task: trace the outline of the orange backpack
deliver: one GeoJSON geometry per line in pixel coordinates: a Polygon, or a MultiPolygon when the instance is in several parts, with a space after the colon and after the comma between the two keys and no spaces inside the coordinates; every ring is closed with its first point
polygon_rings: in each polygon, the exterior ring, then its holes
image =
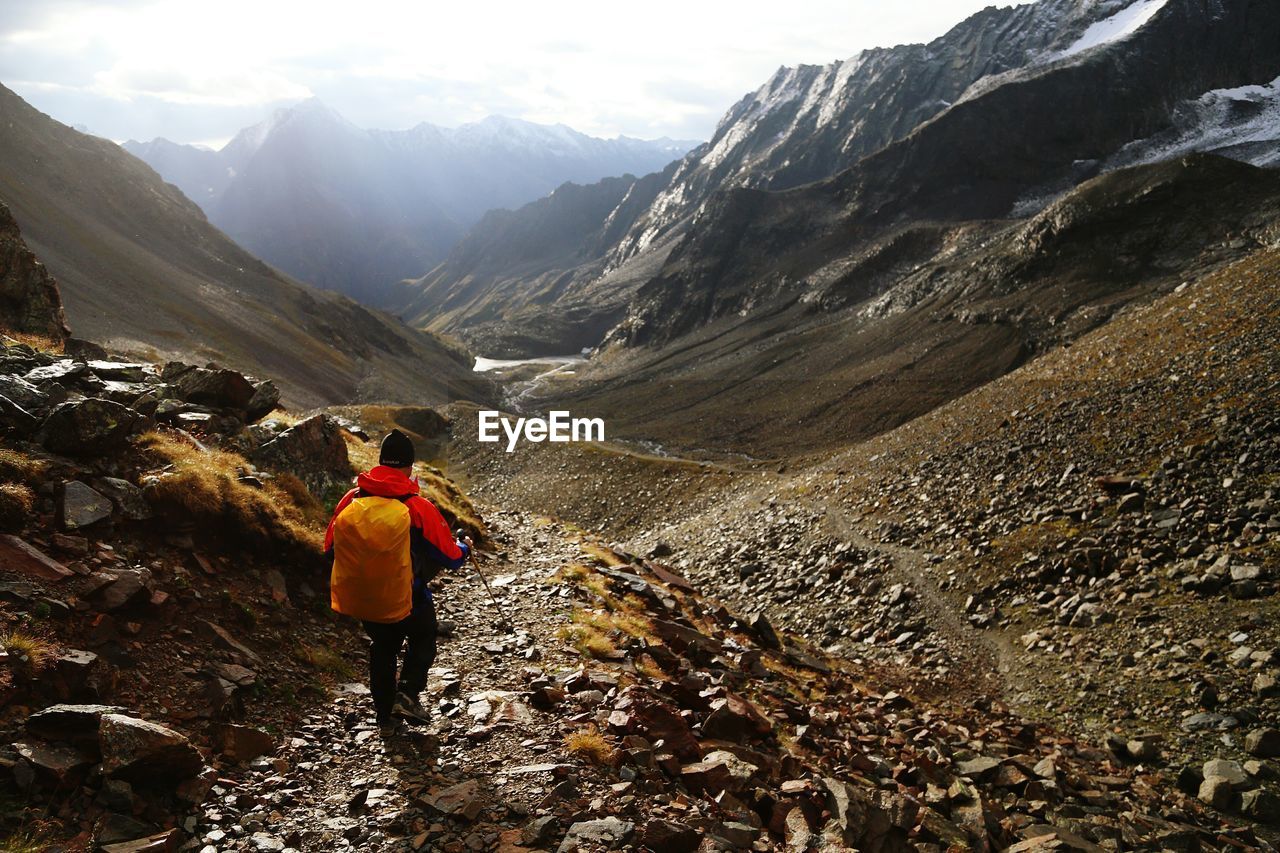
{"type": "Polygon", "coordinates": [[[331,608],[339,613],[372,622],[395,623],[409,616],[412,608],[412,564],[410,548],[410,513],[407,506],[398,499],[371,496],[356,498],[336,517],[334,531],[334,561],[331,578],[331,608]]]}

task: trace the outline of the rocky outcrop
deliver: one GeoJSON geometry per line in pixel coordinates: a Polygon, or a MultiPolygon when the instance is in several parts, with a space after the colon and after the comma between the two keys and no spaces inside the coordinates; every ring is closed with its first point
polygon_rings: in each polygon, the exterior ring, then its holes
{"type": "Polygon", "coordinates": [[[37,335],[60,343],[70,336],[57,283],[39,260],[30,251],[23,240],[18,225],[8,207],[0,201],[0,326],[10,331],[37,335]]]}

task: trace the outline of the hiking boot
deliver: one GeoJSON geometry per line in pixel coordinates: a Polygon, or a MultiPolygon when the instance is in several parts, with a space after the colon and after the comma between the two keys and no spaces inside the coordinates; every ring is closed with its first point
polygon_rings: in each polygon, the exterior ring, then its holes
{"type": "Polygon", "coordinates": [[[422,724],[429,724],[431,720],[431,715],[429,710],[422,706],[418,699],[403,692],[398,692],[393,707],[393,714],[407,720],[422,724]]]}
{"type": "Polygon", "coordinates": [[[387,720],[382,720],[378,721],[379,736],[384,740],[393,738],[397,738],[407,736],[410,732],[409,728],[403,720],[394,717],[387,720]]]}

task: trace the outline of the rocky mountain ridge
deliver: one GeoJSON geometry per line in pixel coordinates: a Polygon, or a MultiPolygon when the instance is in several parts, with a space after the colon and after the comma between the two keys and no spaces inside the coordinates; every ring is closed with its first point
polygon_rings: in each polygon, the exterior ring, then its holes
{"type": "MultiPolygon", "coordinates": [[[[1151,163],[1195,151],[1216,151],[1260,164],[1268,163],[1276,137],[1266,87],[1280,68],[1271,20],[1245,0],[1203,6],[1192,2],[1075,3],[1053,1],[981,12],[933,43],[869,52],[833,66],[785,69],[730,111],[712,141],[681,161],[647,207],[614,210],[607,221],[625,234],[612,248],[599,246],[592,230],[582,229],[580,246],[530,270],[517,258],[502,272],[473,275],[463,255],[418,282],[425,295],[406,316],[510,356],[535,341],[538,353],[554,351],[553,335],[537,336],[548,314],[584,318],[572,344],[589,338],[604,318],[627,314],[603,342],[606,347],[662,347],[684,336],[711,335],[708,325],[741,314],[759,316],[762,329],[793,294],[821,303],[821,294],[804,292],[826,258],[833,265],[854,266],[904,229],[951,222],[959,235],[992,219],[1025,218],[1081,182],[1126,164],[1151,163]],[[482,282],[494,284],[493,304],[477,295],[460,304],[450,296],[482,282]],[[727,279],[740,288],[734,300],[722,299],[727,279]]],[[[909,270],[931,258],[932,240],[899,265],[909,270]]],[[[894,255],[912,251],[900,242],[894,255]]]]}
{"type": "Polygon", "coordinates": [[[350,295],[368,304],[382,304],[387,286],[433,266],[488,210],[517,207],[540,198],[567,181],[588,183],[615,175],[656,171],[684,154],[692,144],[668,139],[593,138],[562,125],[543,125],[497,116],[451,129],[424,123],[405,131],[363,130],[316,99],[279,111],[263,123],[243,130],[218,152],[164,141],[126,142],[123,148],[149,164],[200,206],[213,223],[255,255],[303,281],[350,295]]]}

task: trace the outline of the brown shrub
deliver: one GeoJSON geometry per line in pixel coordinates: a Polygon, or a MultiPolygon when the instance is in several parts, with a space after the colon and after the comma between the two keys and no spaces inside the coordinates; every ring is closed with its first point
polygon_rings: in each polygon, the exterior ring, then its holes
{"type": "Polygon", "coordinates": [[[172,434],[154,432],[141,437],[142,446],[172,467],[149,487],[149,496],[166,515],[193,522],[200,528],[215,531],[244,546],[278,546],[302,556],[319,556],[323,538],[323,510],[296,478],[285,475],[267,480],[261,488],[238,480],[250,467],[242,457],[222,450],[203,448],[172,434]]]}
{"type": "Polygon", "coordinates": [[[2,483],[0,487],[0,533],[16,533],[21,531],[32,515],[36,497],[28,486],[17,483],[2,483]]]}

